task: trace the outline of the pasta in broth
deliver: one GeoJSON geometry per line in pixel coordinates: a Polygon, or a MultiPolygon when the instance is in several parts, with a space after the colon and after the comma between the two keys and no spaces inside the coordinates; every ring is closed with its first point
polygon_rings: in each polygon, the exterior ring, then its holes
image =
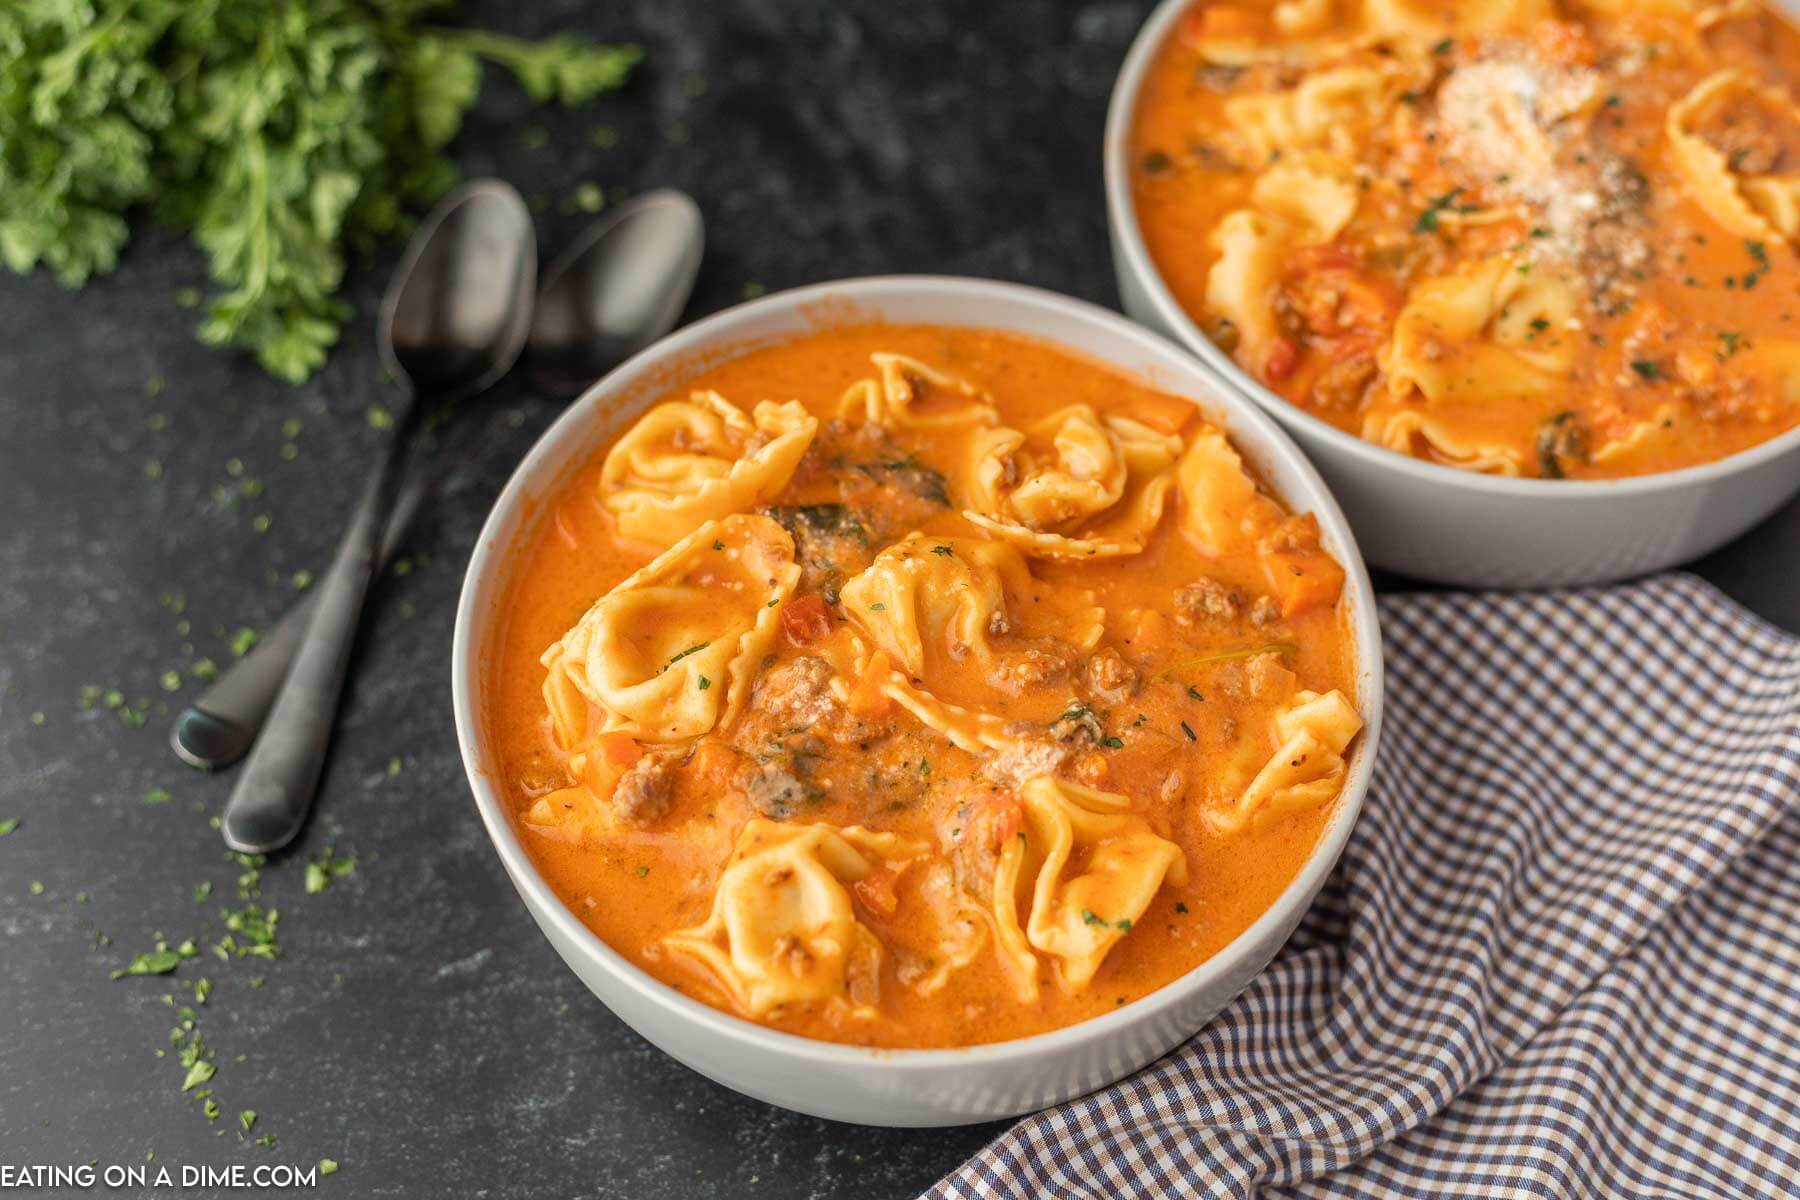
{"type": "Polygon", "coordinates": [[[611,945],[662,980],[728,1012],[811,1037],[882,1046],[951,1046],[1039,1033],[1113,1008],[1190,970],[1260,916],[1306,860],[1342,786],[1357,718],[1340,567],[1320,548],[1316,525],[1262,491],[1227,438],[1190,405],[1037,341],[977,330],[851,325],[742,354],[664,397],[558,493],[515,563],[488,685],[487,717],[524,843],[570,908],[611,945]]]}
{"type": "Polygon", "coordinates": [[[1489,0],[1446,4],[1435,0],[1225,0],[1195,4],[1160,51],[1141,92],[1134,128],[1134,204],[1148,248],[1170,290],[1207,335],[1249,372],[1305,411],[1393,450],[1476,472],[1554,478],[1615,478],[1694,465],[1745,449],[1800,424],[1800,335],[1795,246],[1800,234],[1800,109],[1794,101],[1800,42],[1786,21],[1753,0],[1489,0]]]}

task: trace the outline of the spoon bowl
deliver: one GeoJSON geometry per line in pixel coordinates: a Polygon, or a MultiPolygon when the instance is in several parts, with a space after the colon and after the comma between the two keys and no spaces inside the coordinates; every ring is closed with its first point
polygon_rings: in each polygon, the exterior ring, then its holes
{"type": "Polygon", "coordinates": [[[526,365],[535,387],[559,397],[573,396],[620,363],[669,333],[676,325],[691,294],[704,252],[704,222],[697,204],[685,194],[674,189],[661,189],[633,198],[608,217],[594,223],[547,269],[530,327],[526,365]]]}
{"type": "Polygon", "coordinates": [[[435,402],[453,402],[484,391],[506,373],[519,358],[532,323],[530,295],[536,264],[535,234],[529,210],[515,189],[499,181],[481,180],[458,189],[418,228],[394,276],[380,310],[378,338],[384,364],[435,402]]]}

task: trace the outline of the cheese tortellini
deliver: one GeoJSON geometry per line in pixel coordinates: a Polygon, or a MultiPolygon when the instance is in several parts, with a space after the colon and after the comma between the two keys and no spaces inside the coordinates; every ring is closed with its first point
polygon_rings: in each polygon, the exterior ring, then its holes
{"type": "Polygon", "coordinates": [[[931,430],[946,431],[972,426],[993,425],[999,417],[990,395],[974,385],[909,356],[878,352],[870,356],[878,371],[878,378],[858,382],[845,393],[839,405],[845,417],[894,430],[931,430]]]}
{"type": "Polygon", "coordinates": [[[1231,806],[1206,810],[1206,823],[1218,834],[1238,833],[1251,823],[1270,821],[1326,803],[1338,794],[1347,770],[1343,755],[1363,725],[1360,717],[1348,699],[1336,689],[1324,694],[1302,690],[1278,711],[1270,724],[1280,744],[1231,806]]]}
{"type": "Polygon", "coordinates": [[[543,690],[559,744],[571,750],[591,732],[625,732],[643,742],[667,743],[692,740],[729,721],[746,698],[760,660],[777,633],[779,603],[791,594],[800,575],[791,537],[777,522],[762,516],[738,514],[704,524],[601,598],[541,659],[549,672],[543,690]],[[599,729],[590,729],[589,705],[602,714],[599,729]]]}
{"type": "Polygon", "coordinates": [[[1258,489],[1237,452],[1221,430],[1206,425],[1193,436],[1177,470],[1181,496],[1181,528],[1206,556],[1219,559],[1254,546],[1261,534],[1283,516],[1279,507],[1258,489]]]}
{"type": "Polygon", "coordinates": [[[772,501],[786,486],[818,431],[818,421],[798,402],[761,402],[749,416],[715,391],[696,391],[685,401],[669,401],[650,410],[613,446],[602,467],[601,502],[617,519],[624,536],[667,546],[704,523],[772,501]]]}
{"type": "Polygon", "coordinates": [[[1719,225],[1745,238],[1793,241],[1800,236],[1800,174],[1752,174],[1739,170],[1733,159],[1705,138],[1699,128],[1707,119],[1735,105],[1763,109],[1771,119],[1793,129],[1800,129],[1800,107],[1774,88],[1761,87],[1737,70],[1726,69],[1709,76],[1666,112],[1665,131],[1672,158],[1691,195],[1719,225]]]}
{"type": "Polygon", "coordinates": [[[1495,255],[1415,286],[1395,322],[1393,338],[1379,356],[1389,393],[1397,399],[1410,399],[1415,392],[1434,403],[1483,398],[1499,392],[1516,396],[1546,392],[1565,381],[1578,353],[1577,340],[1567,332],[1578,302],[1574,286],[1542,265],[1511,255],[1495,255]]]}
{"type": "Polygon", "coordinates": [[[1166,881],[1181,887],[1186,881],[1186,857],[1177,845],[1153,832],[1147,820],[1131,812],[1129,798],[1042,775],[1027,782],[1019,792],[1024,818],[1020,832],[1002,848],[994,882],[993,915],[997,940],[1021,996],[1034,1001],[1039,992],[1040,954],[1052,961],[1056,986],[1071,995],[1086,989],[1111,949],[1128,933],[1166,881]]]}
{"type": "Polygon", "coordinates": [[[1519,452],[1511,447],[1461,435],[1448,423],[1413,409],[1370,410],[1360,430],[1363,438],[1404,454],[1443,461],[1468,471],[1505,476],[1522,475],[1524,462],[1519,452]]]}
{"type": "Polygon", "coordinates": [[[1245,166],[1262,166],[1278,154],[1291,154],[1297,149],[1325,149],[1349,158],[1356,139],[1383,120],[1404,94],[1427,84],[1432,69],[1415,61],[1385,59],[1364,63],[1349,63],[1309,73],[1296,87],[1235,95],[1224,104],[1227,121],[1242,146],[1238,161],[1245,166]]]}
{"type": "MultiPolygon", "coordinates": [[[[1018,740],[1001,717],[950,701],[929,689],[945,682],[946,667],[966,660],[990,664],[1010,636],[1052,631],[1080,650],[1092,650],[1104,633],[1105,614],[1084,592],[1048,586],[1033,578],[1022,554],[1007,542],[913,534],[882,551],[870,566],[841,587],[841,603],[852,621],[874,646],[857,664],[859,672],[881,669],[875,655],[888,663],[880,691],[923,724],[971,754],[1006,747],[1018,740]]],[[[837,684],[840,700],[848,695],[841,682],[837,684]]]]}
{"type": "Polygon", "coordinates": [[[1168,470],[1181,452],[1181,440],[1124,416],[1101,417],[1090,405],[1074,405],[1054,412],[1027,432],[998,427],[975,436],[967,475],[965,519],[1032,556],[1054,558],[1114,557],[1139,553],[1161,518],[1172,480],[1168,470]]]}
{"type": "MultiPolygon", "coordinates": [[[[1218,6],[1207,11],[1229,14],[1223,18],[1202,19],[1195,40],[1197,49],[1209,62],[1237,66],[1263,61],[1307,63],[1321,60],[1346,48],[1393,42],[1435,40],[1446,35],[1491,33],[1519,29],[1558,16],[1553,0],[1373,0],[1280,0],[1267,8],[1267,36],[1262,36],[1251,13],[1261,5],[1218,6]]],[[[1675,0],[1654,0],[1666,6],[1675,0]]]]}
{"type": "Polygon", "coordinates": [[[991,652],[990,638],[1007,630],[1007,596],[1029,594],[1029,572],[1019,552],[1006,544],[966,538],[936,538],[916,532],[881,552],[870,566],[843,586],[840,599],[853,620],[911,677],[924,678],[931,663],[970,657],[986,658],[991,652]]]}
{"type": "Polygon", "coordinates": [[[1234,327],[1238,336],[1237,357],[1254,372],[1264,372],[1271,349],[1282,334],[1275,306],[1285,262],[1296,250],[1332,241],[1355,216],[1359,192],[1350,184],[1315,166],[1281,165],[1264,172],[1252,190],[1253,207],[1237,210],[1223,217],[1211,236],[1218,255],[1206,278],[1206,306],[1234,327]]]}
{"type": "Polygon", "coordinates": [[[861,828],[777,822],[759,818],[748,821],[717,885],[709,918],[701,925],[664,936],[662,946],[701,962],[742,1012],[758,1018],[783,1005],[830,1005],[862,1018],[873,1017],[879,996],[883,943],[857,918],[848,888],[886,865],[919,857],[929,848],[923,843],[861,828]]]}

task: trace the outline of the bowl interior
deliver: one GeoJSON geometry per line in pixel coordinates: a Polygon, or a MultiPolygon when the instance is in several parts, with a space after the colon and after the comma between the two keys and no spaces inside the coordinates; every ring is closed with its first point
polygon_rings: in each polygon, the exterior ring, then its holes
{"type": "Polygon", "coordinates": [[[459,602],[452,658],[452,685],[459,742],[478,810],[504,864],[530,907],[622,983],[726,1037],[776,1047],[805,1058],[892,1064],[980,1061],[1036,1053],[1084,1038],[1097,1038],[1178,1001],[1186,990],[1243,969],[1260,935],[1299,914],[1337,858],[1359,811],[1379,742],[1382,692],[1381,648],[1372,588],[1348,525],[1311,465],[1266,415],[1221,387],[1181,349],[1119,316],[1089,304],[1018,285],[938,277],[885,277],[819,285],[758,299],[691,326],[633,359],[593,386],[550,427],[511,477],[477,541],[459,602]],[[1325,545],[1347,569],[1344,609],[1356,649],[1358,702],[1364,724],[1336,810],[1305,865],[1267,912],[1224,949],[1180,978],[1119,1009],[1065,1028],[1012,1041],[948,1050],[874,1050],[801,1038],[731,1016],[665,986],[617,954],[567,909],[532,865],[494,780],[482,718],[484,680],[513,549],[529,533],[548,496],[652,401],[711,363],[834,324],[874,321],[968,326],[1009,331],[1050,341],[1197,403],[1210,420],[1228,430],[1242,454],[1291,509],[1316,513],[1325,545]]]}

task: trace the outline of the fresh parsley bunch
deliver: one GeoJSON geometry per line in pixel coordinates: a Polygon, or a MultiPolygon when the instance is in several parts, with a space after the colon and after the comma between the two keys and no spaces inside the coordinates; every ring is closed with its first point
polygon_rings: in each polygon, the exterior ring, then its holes
{"type": "Polygon", "coordinates": [[[206,343],[249,348],[272,374],[297,383],[321,366],[349,310],[338,298],[346,250],[406,231],[410,218],[453,185],[457,170],[443,152],[480,92],[484,60],[507,67],[535,100],[577,104],[623,83],[640,56],[636,47],[596,45],[565,36],[534,43],[487,32],[424,27],[420,18],[445,0],[5,0],[0,3],[0,261],[21,274],[43,264],[69,287],[113,268],[130,232],[128,220],[142,210],[191,230],[218,285],[198,332],[206,343]]]}

